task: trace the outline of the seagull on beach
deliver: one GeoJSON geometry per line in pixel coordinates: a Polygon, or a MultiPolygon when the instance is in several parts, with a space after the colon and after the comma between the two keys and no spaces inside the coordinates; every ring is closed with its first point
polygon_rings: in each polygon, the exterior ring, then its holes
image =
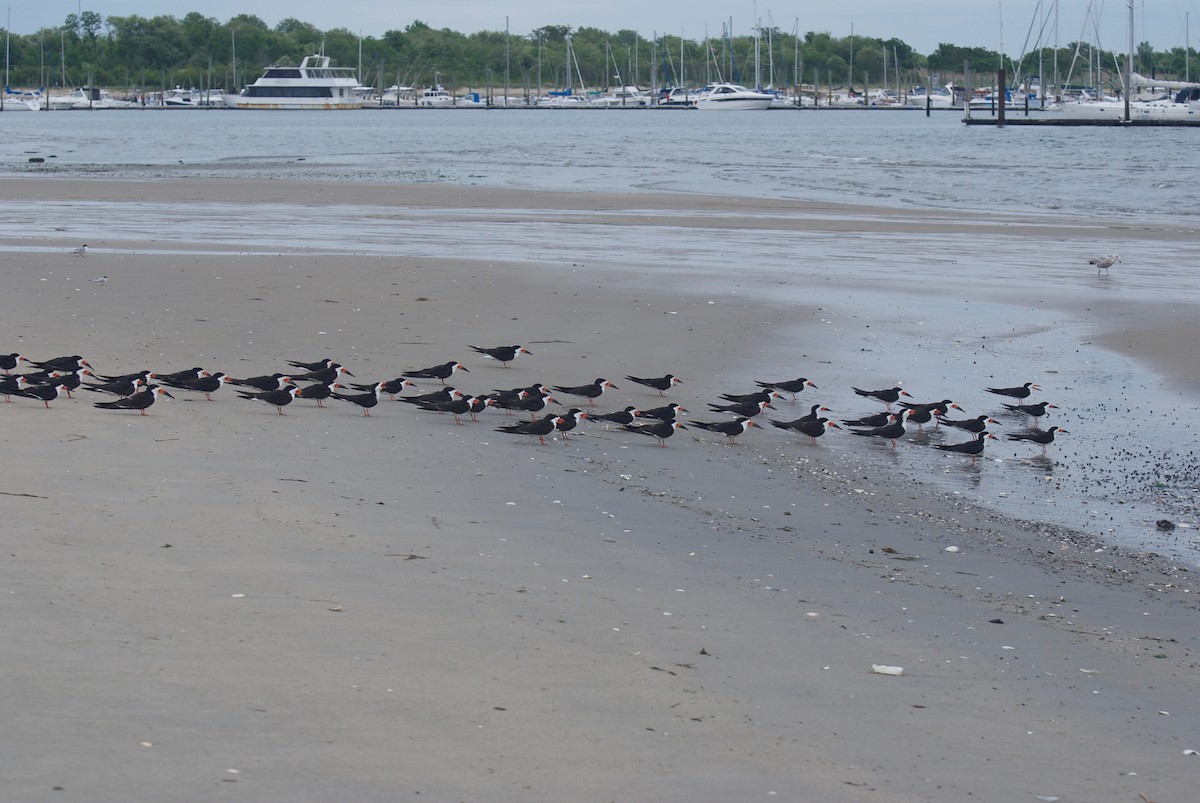
{"type": "Polygon", "coordinates": [[[1100,275],[1101,269],[1107,274],[1110,267],[1114,264],[1122,262],[1119,255],[1114,253],[1106,255],[1102,257],[1097,257],[1089,260],[1089,264],[1097,267],[1097,275],[1100,275]]]}
{"type": "Polygon", "coordinates": [[[86,255],[88,247],[87,244],[84,244],[72,250],[72,255],[77,256],[82,256],[86,255]]]}
{"type": "Polygon", "coordinates": [[[108,281],[108,277],[105,275],[90,280],[91,283],[96,284],[102,286],[106,285],[108,281]]]}

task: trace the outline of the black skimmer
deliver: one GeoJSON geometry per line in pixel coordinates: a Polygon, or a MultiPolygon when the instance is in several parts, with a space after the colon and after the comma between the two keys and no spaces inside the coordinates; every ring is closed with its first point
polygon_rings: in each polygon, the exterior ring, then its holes
{"type": "Polygon", "coordinates": [[[868,391],[853,387],[851,388],[857,395],[876,399],[885,403],[890,411],[892,403],[896,403],[901,396],[912,398],[908,393],[898,386],[889,389],[873,390],[868,391]]]}
{"type": "Polygon", "coordinates": [[[500,401],[516,399],[531,395],[550,395],[552,390],[548,386],[538,383],[525,387],[506,389],[494,389],[491,393],[487,394],[490,398],[500,401]]]}
{"type": "Polygon", "coordinates": [[[923,429],[923,424],[933,420],[935,415],[940,416],[946,415],[951,408],[963,411],[956,403],[945,401],[926,404],[914,404],[900,403],[909,411],[908,422],[918,424],[919,429],[923,429]]]}
{"type": "Polygon", "coordinates": [[[1040,390],[1040,386],[1032,382],[1027,382],[1020,386],[1005,388],[986,388],[987,392],[999,395],[1020,399],[1028,398],[1033,390],[1040,390]]]}
{"type": "Polygon", "coordinates": [[[404,372],[401,376],[411,378],[436,378],[443,384],[456,371],[461,370],[465,372],[470,372],[467,368],[457,361],[452,361],[443,364],[427,368],[404,372]]]}
{"type": "Polygon", "coordinates": [[[327,382],[318,382],[301,388],[303,398],[316,401],[317,406],[321,408],[325,407],[324,400],[330,398],[333,393],[337,390],[345,390],[349,388],[339,383],[331,381],[327,382]]]}
{"type": "Polygon", "coordinates": [[[771,421],[773,426],[799,432],[809,437],[812,443],[816,444],[816,439],[822,435],[829,428],[841,428],[836,422],[826,418],[821,417],[808,420],[803,418],[788,422],[771,421]]]}
{"type": "Polygon", "coordinates": [[[575,429],[583,418],[590,418],[589,414],[578,408],[572,408],[565,413],[559,415],[555,427],[556,430],[562,433],[562,439],[564,443],[569,439],[567,433],[575,429]]]}
{"type": "Polygon", "coordinates": [[[84,244],[80,246],[75,248],[70,252],[74,256],[82,256],[86,255],[88,248],[88,244],[84,244]]]}
{"type": "Polygon", "coordinates": [[[540,443],[544,445],[544,437],[554,431],[562,419],[554,414],[548,414],[542,418],[526,422],[520,422],[499,427],[496,431],[511,434],[537,436],[540,443]]]}
{"type": "Polygon", "coordinates": [[[332,358],[326,358],[314,362],[292,361],[285,361],[288,366],[308,372],[323,370],[332,367],[337,364],[332,358]]]}
{"type": "Polygon", "coordinates": [[[1000,424],[996,420],[986,415],[981,415],[971,419],[959,420],[954,420],[946,418],[943,414],[938,414],[938,420],[939,424],[959,429],[976,434],[985,430],[988,424],[1000,424]]]}
{"type": "Polygon", "coordinates": [[[461,424],[461,416],[465,414],[470,416],[473,421],[477,421],[477,414],[493,404],[493,399],[470,396],[443,401],[426,403],[420,405],[422,409],[427,411],[449,413],[453,415],[456,424],[461,424]]]}
{"type": "MultiPolygon", "coordinates": [[[[396,395],[409,388],[415,388],[418,386],[405,377],[400,377],[395,379],[389,380],[382,382],[383,386],[383,392],[389,395],[392,400],[396,400],[396,395]]],[[[362,391],[368,391],[375,387],[379,383],[371,384],[364,384],[350,383],[351,388],[362,391]]]]}
{"type": "Polygon", "coordinates": [[[755,402],[733,403],[725,405],[710,404],[709,409],[718,412],[728,412],[740,417],[744,417],[749,418],[760,414],[766,409],[771,407],[770,402],[763,400],[755,402]]]}
{"type": "Polygon", "coordinates": [[[143,390],[147,385],[146,380],[138,377],[128,380],[122,380],[98,384],[92,383],[85,383],[83,388],[96,392],[101,392],[123,397],[128,397],[143,390]]]}
{"type": "Polygon", "coordinates": [[[775,399],[783,399],[783,395],[776,391],[765,388],[754,393],[738,395],[732,394],[721,394],[720,398],[726,401],[738,404],[742,404],[755,403],[761,401],[765,401],[769,403],[775,399]]]}
{"type": "Polygon", "coordinates": [[[1036,404],[1017,405],[1003,404],[1004,407],[1012,411],[1022,413],[1030,416],[1035,419],[1035,426],[1037,426],[1037,419],[1047,414],[1049,408],[1058,409],[1057,405],[1044,401],[1036,404]]]}
{"type": "Polygon", "coordinates": [[[969,456],[974,464],[978,456],[983,453],[985,444],[987,439],[996,439],[995,436],[984,430],[975,435],[973,439],[965,442],[950,444],[939,444],[935,447],[941,450],[969,456]]]}
{"type": "Polygon", "coordinates": [[[1122,262],[1119,255],[1114,253],[1106,255],[1102,257],[1097,257],[1089,260],[1090,265],[1097,267],[1097,275],[1099,275],[1102,269],[1106,274],[1113,264],[1122,262]]]}
{"type": "Polygon", "coordinates": [[[662,407],[641,410],[641,417],[646,418],[651,418],[663,421],[674,421],[679,414],[687,414],[687,410],[677,403],[672,403],[662,407]]]}
{"type": "Polygon", "coordinates": [[[752,419],[747,417],[738,417],[734,421],[714,422],[707,422],[693,421],[692,425],[699,428],[718,433],[726,437],[729,444],[737,444],[736,437],[742,435],[751,427],[756,426],[752,419]]]}
{"type": "Polygon", "coordinates": [[[503,367],[507,368],[509,362],[511,362],[520,354],[530,354],[531,352],[522,346],[518,345],[493,347],[481,347],[470,345],[468,347],[488,358],[501,362],[503,367]]]}
{"type": "Polygon", "coordinates": [[[178,381],[167,381],[162,377],[163,383],[173,388],[190,390],[204,393],[208,401],[212,400],[211,394],[217,391],[224,385],[230,383],[229,377],[221,371],[199,377],[194,379],[178,381]]]}
{"type": "Polygon", "coordinates": [[[17,375],[0,379],[0,395],[4,395],[6,404],[11,402],[11,396],[20,393],[18,392],[37,386],[33,383],[30,383],[26,377],[22,375],[17,375]]]}
{"type": "Polygon", "coordinates": [[[25,357],[18,353],[14,353],[6,355],[0,355],[0,369],[3,369],[6,374],[17,368],[22,363],[27,361],[25,357]]]}
{"type": "Polygon", "coordinates": [[[759,387],[791,393],[793,401],[797,400],[798,394],[803,391],[806,387],[817,388],[817,386],[806,378],[801,377],[794,380],[786,380],[775,382],[771,382],[755,381],[759,387]]]}
{"type": "Polygon", "coordinates": [[[587,385],[577,386],[553,386],[554,391],[587,398],[590,406],[595,404],[595,400],[608,388],[617,389],[616,385],[605,379],[601,378],[597,378],[593,383],[587,385]]]}
{"type": "Polygon", "coordinates": [[[552,396],[531,395],[513,400],[500,400],[492,399],[495,406],[508,410],[515,410],[526,411],[530,413],[531,420],[535,418],[537,413],[542,412],[550,403],[561,404],[552,396]]]}
{"type": "Polygon", "coordinates": [[[88,369],[82,368],[72,372],[53,372],[47,381],[63,384],[67,389],[68,398],[73,398],[72,392],[78,389],[82,383],[82,377],[85,375],[94,377],[95,375],[88,369]]]}
{"type": "MultiPolygon", "coordinates": [[[[795,425],[816,421],[820,412],[830,412],[830,408],[824,406],[819,404],[812,404],[810,410],[810,412],[792,421],[784,422],[772,421],[772,425],[782,428],[798,428],[795,425]]],[[[880,423],[887,423],[885,421],[880,423]]]]}
{"type": "Polygon", "coordinates": [[[71,372],[83,367],[92,368],[92,366],[83,358],[77,355],[66,357],[58,357],[42,362],[25,360],[35,367],[51,371],[55,370],[71,372]]]}
{"type": "MultiPolygon", "coordinates": [[[[451,386],[446,386],[436,391],[411,397],[401,397],[395,400],[416,405],[423,405],[429,403],[438,403],[464,397],[466,395],[451,386]]],[[[366,386],[352,385],[356,389],[368,391],[377,386],[366,386]]],[[[386,385],[389,383],[377,383],[386,385]]]]}
{"type": "MultiPolygon", "coordinates": [[[[350,371],[343,366],[336,364],[328,368],[311,371],[303,374],[297,374],[292,377],[293,381],[308,381],[320,383],[332,382],[336,382],[347,376],[354,376],[350,371]]],[[[374,389],[379,383],[375,385],[370,385],[369,388],[374,389]]]]}
{"type": "Polygon", "coordinates": [[[259,391],[268,392],[270,391],[281,390],[292,383],[292,377],[281,373],[276,373],[268,376],[260,376],[243,379],[230,378],[230,383],[235,385],[255,388],[259,391]]]}
{"type": "Polygon", "coordinates": [[[282,408],[292,402],[296,396],[303,395],[301,391],[297,386],[290,384],[284,387],[255,393],[239,391],[239,397],[275,406],[279,415],[285,415],[282,408]]]}
{"type": "MultiPolygon", "coordinates": [[[[152,379],[156,379],[157,375],[151,371],[147,370],[121,375],[97,375],[97,378],[106,383],[134,382],[140,379],[147,383],[152,379]]],[[[119,394],[123,396],[128,394],[119,394]]]]}
{"type": "Polygon", "coordinates": [[[888,412],[883,412],[864,416],[857,419],[846,420],[842,420],[842,424],[848,427],[863,428],[869,428],[883,426],[887,424],[892,419],[892,413],[888,412]]]}
{"type": "Polygon", "coordinates": [[[126,410],[139,410],[141,415],[147,415],[147,410],[161,395],[170,398],[174,398],[167,390],[157,385],[149,385],[144,390],[127,397],[108,402],[100,402],[94,403],[94,407],[105,409],[126,410]]]}
{"type": "Polygon", "coordinates": [[[854,435],[882,438],[891,441],[891,448],[895,449],[895,441],[905,434],[904,420],[912,411],[905,409],[891,415],[891,421],[887,424],[869,429],[858,429],[852,430],[854,435]]]}
{"type": "Polygon", "coordinates": [[[370,391],[365,393],[348,395],[335,392],[331,393],[332,398],[347,402],[359,406],[363,411],[363,416],[370,416],[369,411],[379,403],[380,397],[384,383],[380,382],[370,391]]]}
{"type": "Polygon", "coordinates": [[[1042,448],[1042,454],[1045,455],[1047,446],[1054,441],[1056,433],[1060,433],[1069,434],[1067,430],[1057,426],[1053,426],[1044,431],[1039,430],[1031,433],[1013,433],[1007,435],[1008,440],[1015,441],[1026,441],[1039,444],[1042,448]]]}
{"type": "Polygon", "coordinates": [[[589,414],[589,420],[596,420],[623,425],[631,424],[634,420],[643,414],[634,406],[628,406],[622,410],[610,413],[600,414],[589,414]]]}
{"type": "Polygon", "coordinates": [[[652,424],[636,425],[625,425],[621,428],[626,431],[657,438],[659,447],[666,447],[666,439],[672,436],[676,430],[686,428],[680,421],[670,420],[652,424]]]}
{"type": "Polygon", "coordinates": [[[46,408],[50,408],[49,402],[54,400],[67,391],[66,385],[60,383],[56,384],[37,385],[16,392],[15,395],[38,399],[43,401],[46,408]]]}
{"type": "Polygon", "coordinates": [[[164,374],[156,374],[156,379],[159,383],[174,386],[180,383],[184,383],[194,381],[202,377],[210,375],[209,372],[200,367],[196,367],[182,371],[164,374]]]}
{"type": "Polygon", "coordinates": [[[668,374],[662,377],[646,378],[626,375],[625,378],[636,383],[652,388],[658,391],[661,397],[665,392],[675,385],[682,384],[682,380],[672,374],[668,374]]]}

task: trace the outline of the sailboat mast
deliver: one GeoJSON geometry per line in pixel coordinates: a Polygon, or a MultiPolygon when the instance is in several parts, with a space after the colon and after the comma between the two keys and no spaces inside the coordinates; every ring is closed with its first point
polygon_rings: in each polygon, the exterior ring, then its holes
{"type": "Polygon", "coordinates": [[[1130,119],[1130,97],[1132,85],[1132,78],[1134,43],[1134,15],[1133,0],[1127,0],[1128,16],[1128,43],[1129,49],[1126,60],[1124,80],[1124,118],[1127,123],[1130,119]]]}

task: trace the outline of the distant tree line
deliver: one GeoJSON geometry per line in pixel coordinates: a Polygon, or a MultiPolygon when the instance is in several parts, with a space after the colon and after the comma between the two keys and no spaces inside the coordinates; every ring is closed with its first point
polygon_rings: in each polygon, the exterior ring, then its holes
{"type": "MultiPolygon", "coordinates": [[[[378,37],[361,37],[342,27],[324,31],[291,17],[271,28],[255,15],[240,14],[223,23],[194,11],[183,17],[102,16],[89,10],[67,16],[63,26],[10,37],[10,84],[15,87],[95,85],[141,91],[178,86],[234,90],[255,79],[268,64],[298,64],[303,56],[322,51],[340,66],[361,66],[360,82],[376,86],[441,84],[452,90],[508,87],[515,94],[572,86],[605,87],[619,84],[700,85],[718,79],[750,85],[785,87],[800,84],[859,87],[887,85],[907,90],[911,85],[965,80],[964,62],[974,74],[973,85],[991,84],[1002,59],[996,51],[942,44],[931,54],[921,55],[901,40],[811,32],[799,35],[772,28],[745,35],[698,41],[665,35],[652,42],[634,31],[548,25],[521,36],[494,30],[464,34],[447,29],[435,30],[419,20],[378,37]]],[[[1072,67],[1072,83],[1117,84],[1124,55],[1074,43],[1058,50],[1059,78],[1064,81],[1072,67]]],[[[1162,52],[1143,42],[1136,52],[1137,68],[1143,74],[1183,79],[1192,55],[1179,48],[1162,52]]],[[[1051,83],[1054,50],[1046,48],[1005,64],[1010,78],[1040,74],[1051,83]]]]}

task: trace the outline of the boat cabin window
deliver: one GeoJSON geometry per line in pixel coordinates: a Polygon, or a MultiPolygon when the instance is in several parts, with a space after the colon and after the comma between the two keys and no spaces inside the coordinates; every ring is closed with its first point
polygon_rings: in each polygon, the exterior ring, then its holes
{"type": "Polygon", "coordinates": [[[293,78],[302,78],[301,71],[297,68],[268,68],[262,78],[288,79],[293,78]]]}

